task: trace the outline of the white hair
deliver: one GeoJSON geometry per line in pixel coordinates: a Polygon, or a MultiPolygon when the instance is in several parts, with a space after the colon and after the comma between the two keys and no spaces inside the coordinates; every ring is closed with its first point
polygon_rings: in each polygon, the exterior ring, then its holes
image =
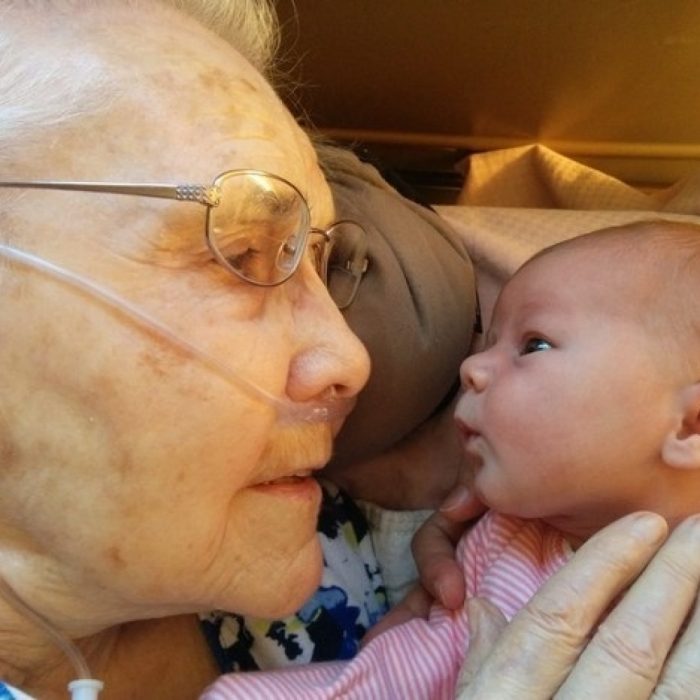
{"type": "Polygon", "coordinates": [[[205,26],[229,42],[251,63],[264,75],[269,78],[273,72],[275,59],[280,41],[279,25],[274,7],[269,0],[160,0],[165,4],[171,5],[189,14],[205,26]]]}
{"type": "Polygon", "coordinates": [[[0,5],[0,158],[2,163],[11,162],[16,151],[31,138],[32,132],[46,129],[70,119],[91,106],[93,89],[85,89],[103,82],[103,70],[90,54],[54,51],[53,44],[32,40],[36,30],[28,18],[30,12],[36,13],[37,2],[20,7],[19,3],[5,2],[0,5]]]}
{"type": "Polygon", "coordinates": [[[108,68],[96,52],[86,51],[84,29],[79,22],[63,22],[60,37],[52,42],[51,23],[55,15],[74,16],[86,11],[105,8],[115,10],[127,6],[148,13],[178,10],[187,14],[228,41],[265,76],[270,75],[279,41],[277,18],[271,0],[0,0],[0,168],[0,177],[7,179],[13,176],[5,171],[7,165],[17,161],[23,148],[45,134],[47,129],[108,108],[111,96],[117,94],[108,68]]]}

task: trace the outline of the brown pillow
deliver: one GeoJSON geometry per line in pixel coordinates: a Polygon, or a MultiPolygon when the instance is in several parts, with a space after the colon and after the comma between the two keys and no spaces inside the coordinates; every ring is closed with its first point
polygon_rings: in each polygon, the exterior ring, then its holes
{"type": "Polygon", "coordinates": [[[335,200],[337,218],[352,218],[363,225],[368,234],[370,264],[354,302],[344,313],[349,325],[367,346],[372,362],[372,376],[338,437],[332,465],[337,467],[378,454],[412,431],[434,412],[458,380],[458,369],[470,346],[475,318],[475,285],[471,262],[462,242],[445,221],[432,211],[403,197],[382,180],[375,169],[346,153],[339,162],[325,165],[335,200]]]}

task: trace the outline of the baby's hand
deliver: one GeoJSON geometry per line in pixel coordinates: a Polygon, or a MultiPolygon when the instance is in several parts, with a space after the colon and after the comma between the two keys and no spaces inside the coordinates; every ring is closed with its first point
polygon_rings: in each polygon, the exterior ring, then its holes
{"type": "Polygon", "coordinates": [[[430,607],[433,600],[420,583],[416,583],[402,601],[396,605],[375,625],[370,629],[362,640],[362,645],[366,644],[377,636],[390,628],[408,621],[415,618],[427,618],[430,607]]]}
{"type": "Polygon", "coordinates": [[[387,615],[368,632],[362,643],[366,643],[389,628],[417,617],[427,618],[431,604],[437,600],[449,609],[457,609],[464,603],[465,587],[463,574],[455,559],[455,545],[472,520],[483,512],[484,506],[474,498],[465,486],[459,484],[449,495],[441,507],[419,529],[413,539],[412,548],[420,576],[420,582],[415,585],[402,601],[391,609],[387,615]]]}
{"type": "Polygon", "coordinates": [[[455,487],[445,500],[439,510],[434,513],[417,532],[413,540],[412,549],[420,577],[421,584],[432,598],[436,599],[449,609],[457,609],[464,604],[465,586],[463,573],[455,558],[455,547],[460,538],[470,526],[470,522],[483,513],[485,508],[467,487],[460,484],[455,487]]]}

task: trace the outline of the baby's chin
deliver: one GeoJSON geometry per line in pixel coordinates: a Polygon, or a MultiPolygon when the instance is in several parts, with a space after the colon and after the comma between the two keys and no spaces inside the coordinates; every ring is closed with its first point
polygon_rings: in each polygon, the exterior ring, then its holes
{"type": "Polygon", "coordinates": [[[481,482],[477,476],[474,481],[471,487],[477,499],[490,510],[492,510],[504,515],[526,519],[538,518],[540,514],[533,509],[528,509],[517,493],[496,488],[490,488],[488,484],[481,482]]]}
{"type": "Polygon", "coordinates": [[[479,501],[490,510],[494,510],[504,514],[512,515],[514,513],[506,513],[507,506],[510,500],[502,491],[491,486],[480,471],[481,467],[478,467],[471,488],[474,494],[479,501]]]}

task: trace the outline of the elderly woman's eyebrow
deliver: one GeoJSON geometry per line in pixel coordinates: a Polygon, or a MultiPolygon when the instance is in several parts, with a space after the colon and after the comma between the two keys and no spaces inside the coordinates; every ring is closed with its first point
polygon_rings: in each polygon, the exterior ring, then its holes
{"type": "Polygon", "coordinates": [[[147,209],[148,213],[143,215],[143,226],[139,221],[133,236],[127,230],[124,235],[132,248],[139,251],[148,258],[152,256],[180,254],[199,258],[208,252],[203,233],[206,225],[206,212],[204,208],[173,201],[169,202],[155,210],[147,209]]]}
{"type": "Polygon", "coordinates": [[[289,193],[281,195],[278,191],[268,190],[261,200],[269,212],[277,214],[285,214],[290,212],[298,201],[294,196],[289,193]]]}

